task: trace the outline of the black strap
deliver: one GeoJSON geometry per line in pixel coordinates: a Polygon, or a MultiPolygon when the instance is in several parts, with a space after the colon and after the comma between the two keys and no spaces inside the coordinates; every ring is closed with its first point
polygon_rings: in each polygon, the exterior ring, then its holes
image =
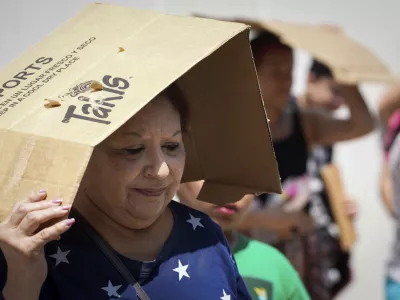
{"type": "Polygon", "coordinates": [[[142,300],[150,300],[150,299],[144,290],[120,259],[117,254],[112,248],[88,223],[75,209],[74,211],[74,215],[77,216],[78,221],[77,223],[84,231],[89,238],[99,247],[110,262],[120,274],[129,284],[133,286],[139,299],[142,300]]]}

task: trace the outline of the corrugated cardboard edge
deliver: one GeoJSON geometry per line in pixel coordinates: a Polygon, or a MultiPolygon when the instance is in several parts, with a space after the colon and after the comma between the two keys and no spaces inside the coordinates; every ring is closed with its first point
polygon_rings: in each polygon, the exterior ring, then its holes
{"type": "MultiPolygon", "coordinates": [[[[194,16],[206,18],[216,18],[225,21],[245,24],[251,26],[252,29],[262,31],[262,30],[271,32],[281,38],[282,42],[293,48],[305,49],[307,51],[318,60],[328,64],[332,68],[335,78],[339,78],[343,82],[352,84],[356,84],[362,82],[380,82],[390,84],[394,84],[400,81],[400,76],[396,75],[390,74],[389,69],[387,74],[363,74],[339,68],[339,67],[331,65],[315,52],[311,49],[306,49],[281,33],[273,24],[284,23],[294,25],[299,24],[299,25],[322,26],[326,24],[312,24],[291,22],[272,20],[258,20],[250,18],[234,17],[231,18],[207,16],[202,14],[193,14],[194,16]]],[[[347,35],[342,28],[338,27],[338,29],[342,35],[350,39],[355,43],[366,50],[378,60],[380,60],[378,56],[365,46],[347,35]]]]}
{"type": "MultiPolygon", "coordinates": [[[[275,176],[275,181],[274,186],[280,187],[279,188],[267,191],[259,191],[254,187],[246,187],[234,185],[228,185],[215,182],[205,179],[203,186],[198,196],[198,200],[204,200],[210,197],[211,190],[215,191],[216,195],[211,198],[216,198],[220,196],[223,197],[223,189],[229,189],[231,194],[232,198],[239,200],[244,196],[242,192],[242,197],[239,197],[240,190],[249,191],[257,191],[253,193],[249,192],[249,194],[260,193],[269,193],[282,194],[281,180],[279,175],[279,171],[273,144],[271,131],[269,125],[269,121],[264,101],[260,101],[262,106],[265,114],[265,123],[267,124],[268,134],[268,138],[272,152],[275,164],[278,171],[278,176],[275,176]]],[[[238,35],[247,33],[247,38],[249,38],[251,28],[250,24],[242,23],[247,26],[247,30],[240,32],[232,38],[238,37],[238,35]]],[[[197,18],[209,19],[209,17],[205,17],[201,15],[192,15],[197,18]]],[[[238,23],[229,20],[214,19],[218,21],[225,22],[238,23]]],[[[260,87],[257,75],[258,89],[261,95],[261,91],[260,87]]],[[[253,65],[255,66],[254,57],[252,56],[253,65]]],[[[196,156],[199,161],[199,157],[196,150],[196,156]]],[[[248,45],[250,53],[251,53],[251,49],[250,45],[248,45]]],[[[187,180],[182,182],[191,182],[187,180]]],[[[226,42],[225,41],[221,46],[226,42]]],[[[212,51],[215,52],[216,50],[212,51]]]]}

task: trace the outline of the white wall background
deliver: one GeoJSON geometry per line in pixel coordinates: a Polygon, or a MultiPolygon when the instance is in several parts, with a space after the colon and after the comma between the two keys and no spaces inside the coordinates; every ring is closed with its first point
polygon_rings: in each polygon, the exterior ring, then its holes
{"type": "MultiPolygon", "coordinates": [[[[225,16],[236,15],[297,21],[318,22],[331,22],[342,26],[349,34],[369,47],[383,59],[395,73],[400,73],[400,60],[397,55],[400,51],[400,37],[398,33],[400,4],[399,0],[301,0],[187,0],[111,0],[107,2],[140,8],[153,9],[176,14],[185,14],[193,12],[225,16]]],[[[355,278],[353,284],[338,298],[341,300],[384,299],[384,277],[385,261],[389,253],[393,227],[380,202],[378,182],[381,160],[378,134],[372,134],[367,137],[354,142],[344,143],[337,146],[336,159],[341,168],[346,191],[360,200],[361,211],[357,223],[359,239],[354,251],[353,260],[355,278]]],[[[82,9],[91,0],[0,0],[0,69],[55,28],[82,9]]],[[[306,53],[298,52],[296,56],[296,82],[294,92],[300,92],[304,86],[304,80],[309,59],[306,53]]],[[[368,84],[361,87],[372,111],[376,111],[377,100],[385,90],[385,86],[368,84]]]]}

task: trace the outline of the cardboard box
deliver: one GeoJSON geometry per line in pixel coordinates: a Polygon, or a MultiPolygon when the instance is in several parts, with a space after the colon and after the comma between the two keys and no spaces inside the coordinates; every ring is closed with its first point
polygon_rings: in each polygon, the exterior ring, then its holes
{"type": "Polygon", "coordinates": [[[315,58],[329,66],[333,72],[336,80],[347,83],[376,82],[394,83],[399,81],[400,77],[394,76],[383,62],[365,46],[348,36],[340,27],[318,24],[312,24],[288,22],[275,20],[266,20],[258,21],[241,18],[233,18],[225,21],[237,22],[249,25],[255,30],[265,30],[273,33],[280,37],[282,42],[293,48],[303,49],[307,51],[315,58]]]}
{"type": "Polygon", "coordinates": [[[188,100],[190,111],[190,135],[185,136],[187,160],[183,181],[206,180],[199,199],[217,203],[236,201],[246,193],[281,192],[280,181],[269,130],[248,40],[249,27],[242,24],[188,17],[180,17],[104,4],[92,4],[0,72],[0,219],[4,218],[16,201],[25,198],[29,192],[47,188],[50,198],[62,196],[67,204],[72,202],[94,147],[122,125],[166,87],[176,80],[188,100]],[[45,99],[59,100],[60,107],[44,108],[45,99]],[[104,90],[92,92],[90,86],[93,81],[101,82],[104,90]]]}
{"type": "Polygon", "coordinates": [[[353,223],[351,219],[346,212],[345,205],[344,207],[345,200],[345,196],[343,191],[343,187],[339,170],[337,166],[333,164],[325,165],[321,170],[321,174],[328,194],[328,198],[329,202],[332,212],[334,218],[339,228],[340,240],[340,244],[343,251],[350,251],[356,241],[357,237],[356,231],[353,223]]]}

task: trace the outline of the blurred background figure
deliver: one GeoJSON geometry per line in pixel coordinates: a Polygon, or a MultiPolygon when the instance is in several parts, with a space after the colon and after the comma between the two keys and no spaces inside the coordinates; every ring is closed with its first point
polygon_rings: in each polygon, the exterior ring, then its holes
{"type": "MultiPolygon", "coordinates": [[[[310,155],[315,146],[329,147],[318,150],[328,150],[328,155],[333,144],[360,137],[369,133],[374,129],[374,121],[356,85],[343,84],[335,81],[329,68],[318,62],[314,62],[309,74],[307,88],[298,105],[296,100],[290,93],[292,84],[293,56],[292,49],[280,41],[279,37],[267,31],[261,31],[251,42],[254,58],[259,77],[260,86],[270,122],[269,122],[279,169],[286,198],[267,195],[260,196],[261,206],[268,211],[272,206],[284,208],[281,202],[303,202],[297,207],[311,214],[313,226],[306,234],[305,242],[301,239],[305,229],[310,229],[309,222],[294,224],[287,223],[290,227],[285,228],[285,237],[275,240],[256,233],[255,237],[276,245],[285,252],[302,277],[313,299],[331,299],[338,291],[338,284],[344,280],[340,285],[346,284],[349,279],[346,254],[341,255],[336,233],[332,230],[333,222],[326,199],[320,195],[323,191],[322,182],[311,181],[307,163],[315,166],[310,175],[319,176],[318,169],[325,164],[318,163],[318,159],[310,155]],[[330,111],[339,106],[344,102],[349,109],[350,117],[343,119],[336,118],[330,111]],[[297,181],[297,187],[301,186],[301,182],[308,187],[308,196],[293,191],[287,183],[297,181]],[[341,275],[336,266],[345,265],[341,275]]],[[[245,230],[265,227],[265,224],[254,224],[253,213],[249,213],[241,228],[245,230]]]]}
{"type": "Polygon", "coordinates": [[[399,84],[392,87],[380,102],[379,113],[381,121],[383,138],[384,158],[381,179],[381,195],[385,206],[389,214],[394,218],[395,224],[395,241],[388,266],[386,284],[386,294],[387,300],[395,300],[400,299],[400,218],[399,214],[400,204],[400,118],[400,86],[399,84]]]}
{"type": "Polygon", "coordinates": [[[189,183],[181,184],[178,194],[180,201],[184,204],[208,214],[215,222],[221,226],[232,250],[240,272],[253,299],[281,299],[304,300],[310,299],[304,286],[298,274],[284,255],[274,248],[268,245],[249,238],[239,233],[237,229],[240,224],[247,213],[249,208],[255,196],[249,195],[234,203],[228,204],[223,207],[197,200],[196,198],[202,186],[203,181],[189,183]]]}
{"type": "MultiPolygon", "coordinates": [[[[327,293],[326,298],[333,298],[350,282],[351,276],[350,264],[349,260],[350,256],[349,252],[343,250],[340,244],[339,236],[340,232],[334,218],[333,209],[329,198],[333,196],[329,194],[325,186],[325,180],[321,173],[321,169],[325,166],[333,163],[333,145],[314,145],[309,154],[307,169],[310,180],[310,190],[308,210],[314,221],[317,228],[312,239],[308,238],[308,249],[312,249],[315,251],[308,251],[308,265],[313,266],[323,274],[320,278],[319,286],[314,282],[318,281],[318,277],[314,278],[310,278],[309,289],[314,289],[325,290],[327,293]],[[313,253],[317,258],[311,258],[313,253]],[[312,263],[317,261],[319,264],[312,263]]],[[[340,94],[337,88],[338,84],[335,80],[331,69],[323,63],[314,59],[311,64],[308,77],[306,93],[296,98],[297,104],[301,109],[306,109],[318,111],[323,114],[330,116],[346,102],[340,94]]],[[[358,206],[355,200],[348,195],[345,195],[344,202],[345,210],[350,218],[354,218],[357,212],[358,206]]]]}

